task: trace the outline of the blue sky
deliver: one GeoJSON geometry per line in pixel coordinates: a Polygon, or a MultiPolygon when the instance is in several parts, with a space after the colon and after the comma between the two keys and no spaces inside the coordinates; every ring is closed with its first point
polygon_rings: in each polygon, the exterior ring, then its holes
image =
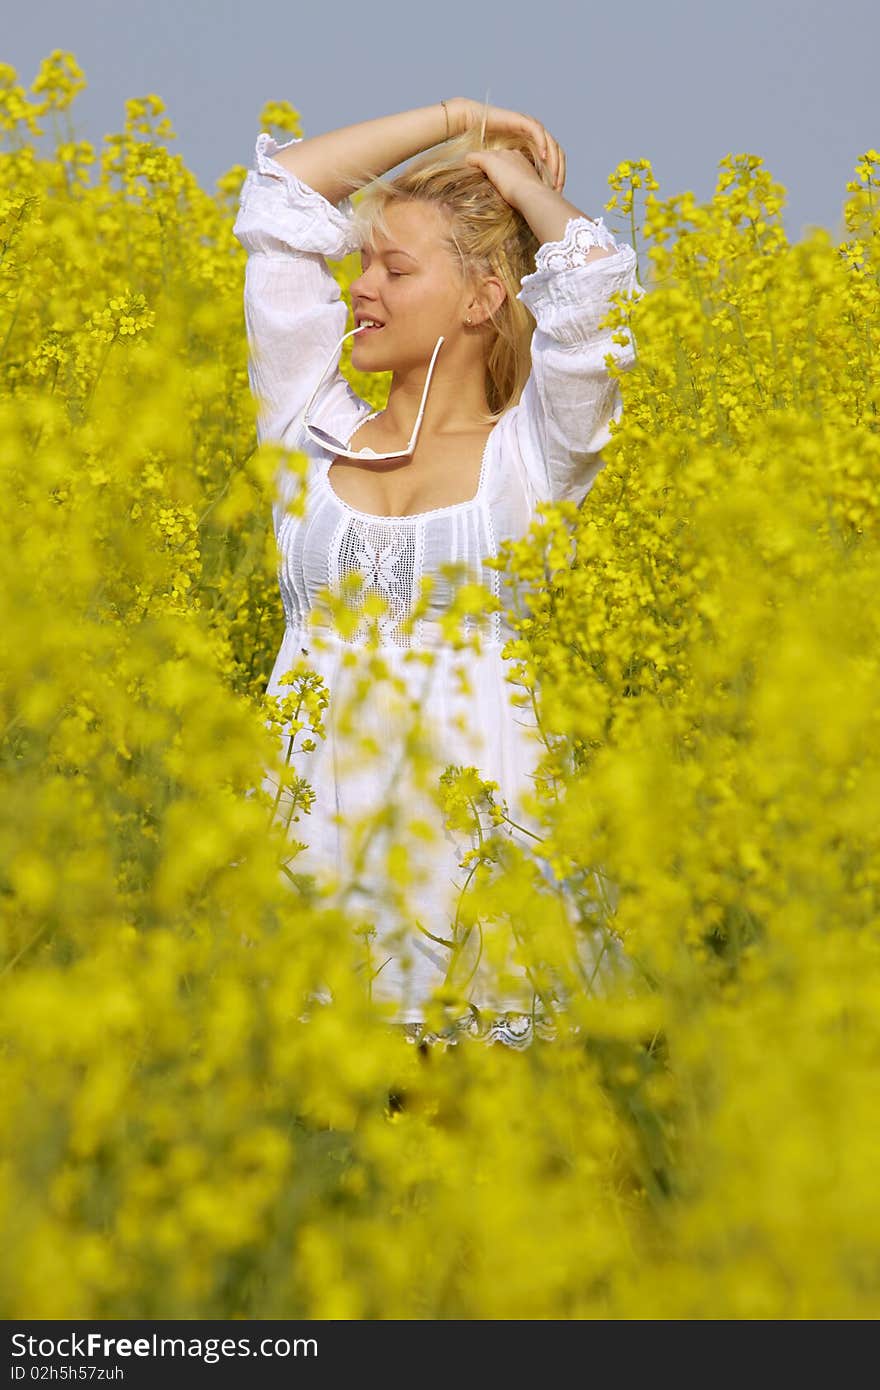
{"type": "Polygon", "coordinates": [[[714,190],[719,160],[727,153],[757,153],[789,196],[782,218],[789,238],[797,241],[811,224],[842,236],[841,209],[858,155],[880,144],[880,110],[876,98],[880,7],[865,0],[839,0],[832,6],[805,0],[739,0],[734,4],[673,0],[596,5],[548,0],[523,6],[519,0],[404,4],[399,0],[341,0],[325,5],[262,0],[255,6],[223,0],[79,0],[44,0],[19,7],[0,44],[0,60],[11,64],[27,86],[53,48],[71,50],[90,84],[73,105],[76,133],[99,146],[104,134],[123,128],[125,99],[157,92],[179,138],[172,144],[207,189],[232,164],[251,165],[262,103],[286,98],[300,111],[305,136],[459,94],[527,112],[540,118],[566,150],[566,196],[591,216],[599,216],[609,195],[607,176],[621,159],[650,158],[663,197],[690,190],[703,200],[714,190]]]}

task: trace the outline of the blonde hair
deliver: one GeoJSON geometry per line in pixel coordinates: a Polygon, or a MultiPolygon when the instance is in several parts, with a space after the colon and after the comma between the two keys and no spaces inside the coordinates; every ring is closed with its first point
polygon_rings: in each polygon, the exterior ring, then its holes
{"type": "Polygon", "coordinates": [[[484,423],[493,423],[519,399],[531,368],[530,347],[536,320],[516,297],[522,277],[535,271],[535,259],[540,243],[523,216],[504,199],[481,168],[464,162],[468,152],[497,149],[518,149],[529,158],[544,183],[552,187],[552,176],[522,137],[485,135],[486,107],[482,121],[414,159],[398,175],[372,177],[361,187],[359,178],[349,175],[357,192],[352,196],[353,224],[360,246],[369,247],[376,227],[388,238],[391,234],[385,215],[388,206],[419,201],[441,211],[445,246],[457,258],[463,280],[477,288],[482,276],[496,276],[506,288],[505,298],[495,311],[490,309],[491,330],[485,357],[485,389],[490,412],[484,423]]]}

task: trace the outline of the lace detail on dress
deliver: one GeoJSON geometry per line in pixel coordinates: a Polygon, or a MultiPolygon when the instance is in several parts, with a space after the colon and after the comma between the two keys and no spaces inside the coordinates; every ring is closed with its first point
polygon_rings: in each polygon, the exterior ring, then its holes
{"type": "MultiPolygon", "coordinates": [[[[412,636],[403,630],[402,624],[411,613],[415,599],[418,533],[414,528],[395,527],[386,523],[353,517],[345,523],[339,551],[339,566],[340,580],[359,572],[363,586],[351,602],[352,609],[359,610],[367,596],[376,595],[388,604],[386,612],[372,620],[382,641],[403,647],[412,646],[412,636]]],[[[354,640],[366,640],[371,621],[362,616],[354,640]]]]}
{"type": "Polygon", "coordinates": [[[612,250],[619,249],[614,236],[605,225],[601,216],[596,222],[584,217],[572,217],[568,221],[562,238],[541,244],[536,254],[536,272],[551,269],[565,269],[588,263],[585,259],[585,254],[597,246],[612,250]]]}
{"type": "MultiPolygon", "coordinates": [[[[336,635],[353,646],[365,643],[374,630],[380,644],[398,648],[433,649],[451,640],[448,618],[462,584],[479,584],[500,600],[501,587],[498,569],[484,570],[478,545],[485,532],[481,529],[476,538],[463,528],[438,544],[429,534],[430,519],[446,511],[463,514],[481,513],[476,500],[406,517],[381,517],[358,511],[336,495],[325,469],[320,476],[340,516],[327,552],[327,586],[344,603],[354,619],[350,632],[336,635]],[[381,615],[372,616],[363,611],[369,600],[379,597],[387,607],[381,615]],[[422,575],[431,574],[431,589],[423,606],[422,575]]],[[[481,642],[501,647],[509,633],[502,604],[487,612],[459,612],[453,625],[466,640],[479,633],[481,642]]],[[[296,612],[297,597],[285,571],[279,567],[279,580],[286,611],[296,612]]],[[[490,556],[496,553],[491,541],[486,544],[490,556]]]]}
{"type": "MultiPolygon", "coordinates": [[[[494,1013],[471,1004],[468,1013],[460,1016],[438,1030],[426,1030],[424,1021],[391,1022],[386,1025],[400,1034],[406,1042],[422,1047],[438,1044],[443,1047],[457,1046],[465,1036],[489,1044],[496,1043],[523,1050],[537,1039],[555,1041],[559,1035],[553,1017],[543,1012],[528,1013],[513,1011],[494,1013]]],[[[332,1005],[332,996],[326,987],[321,986],[309,995],[309,1001],[323,1006],[332,1005]]],[[[562,1017],[568,1012],[563,1002],[556,1002],[555,1013],[562,1017]]],[[[307,1010],[298,1016],[298,1022],[310,1022],[311,1012],[307,1010]]],[[[570,1023],[568,1031],[575,1035],[580,1035],[580,1025],[570,1023]]]]}
{"type": "MultiPolygon", "coordinates": [[[[419,1021],[391,1025],[402,1030],[406,1041],[421,1046],[426,1044],[444,1047],[457,1046],[463,1036],[489,1044],[496,1043],[522,1050],[531,1045],[536,1038],[549,1041],[555,1040],[557,1036],[556,1023],[545,1014],[506,1012],[495,1015],[480,1012],[474,1005],[472,1011],[456,1019],[446,1027],[436,1031],[425,1031],[425,1024],[419,1021]]],[[[571,1031],[578,1033],[579,1029],[576,1024],[571,1031]]]]}

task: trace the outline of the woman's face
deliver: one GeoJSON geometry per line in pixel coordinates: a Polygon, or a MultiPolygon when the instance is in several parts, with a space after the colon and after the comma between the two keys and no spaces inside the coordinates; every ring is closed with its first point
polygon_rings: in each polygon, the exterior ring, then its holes
{"type": "Polygon", "coordinates": [[[377,229],[372,243],[361,252],[362,273],[349,287],[356,325],[364,316],[383,323],[381,330],[365,330],[352,338],[352,364],[363,371],[382,371],[402,369],[428,363],[441,333],[447,342],[460,333],[472,295],[463,282],[458,262],[444,244],[442,213],[428,204],[410,203],[388,206],[386,213],[391,236],[386,238],[377,229]]]}

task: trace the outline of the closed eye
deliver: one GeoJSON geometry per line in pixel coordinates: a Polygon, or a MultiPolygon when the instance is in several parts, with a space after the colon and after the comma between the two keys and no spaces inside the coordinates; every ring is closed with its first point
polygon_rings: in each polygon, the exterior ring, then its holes
{"type": "MultiPolygon", "coordinates": [[[[397,276],[406,275],[408,272],[402,272],[389,269],[388,274],[392,276],[397,276]]],[[[365,272],[369,267],[367,262],[362,258],[361,264],[362,266],[362,272],[365,272]]]]}

